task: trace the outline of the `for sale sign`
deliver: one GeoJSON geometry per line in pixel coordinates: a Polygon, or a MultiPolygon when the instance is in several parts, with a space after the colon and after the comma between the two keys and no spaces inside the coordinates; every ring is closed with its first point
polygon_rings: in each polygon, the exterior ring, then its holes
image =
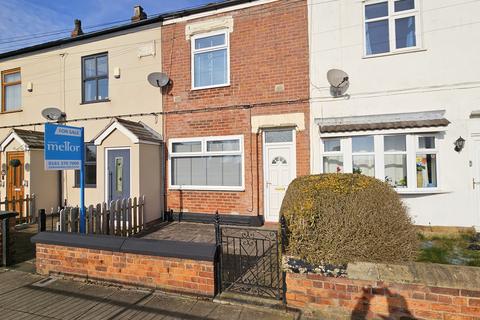
{"type": "Polygon", "coordinates": [[[83,128],[51,124],[45,124],[44,145],[45,170],[77,170],[81,169],[82,165],[84,145],[83,136],[83,128]]]}

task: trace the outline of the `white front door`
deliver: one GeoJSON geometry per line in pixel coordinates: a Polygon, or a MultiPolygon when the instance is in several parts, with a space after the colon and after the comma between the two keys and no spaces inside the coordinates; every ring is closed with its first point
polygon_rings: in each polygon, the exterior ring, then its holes
{"type": "Polygon", "coordinates": [[[473,148],[473,152],[472,156],[473,160],[471,165],[472,165],[472,176],[471,187],[473,192],[473,196],[470,200],[474,202],[470,204],[473,209],[474,207],[474,226],[479,233],[480,231],[480,140],[475,137],[471,141],[473,148]]]}
{"type": "Polygon", "coordinates": [[[281,142],[268,142],[271,141],[278,141],[274,139],[265,139],[264,170],[265,168],[265,220],[269,222],[278,222],[282,202],[289,184],[295,177],[295,161],[294,130],[291,130],[291,137],[283,131],[268,131],[269,136],[273,136],[277,133],[284,136],[281,142]]]}

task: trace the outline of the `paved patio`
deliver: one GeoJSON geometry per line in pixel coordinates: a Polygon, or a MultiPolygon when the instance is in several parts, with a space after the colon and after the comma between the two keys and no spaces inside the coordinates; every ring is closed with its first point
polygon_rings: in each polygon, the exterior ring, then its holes
{"type": "Polygon", "coordinates": [[[149,290],[122,289],[117,287],[61,279],[50,282],[43,282],[46,278],[33,274],[15,271],[7,271],[0,269],[0,316],[2,320],[39,319],[87,319],[91,320],[116,319],[143,319],[147,320],[166,319],[187,319],[191,320],[210,319],[223,319],[248,320],[253,319],[278,320],[295,319],[297,315],[259,308],[219,304],[209,301],[175,295],[169,295],[149,290]]]}
{"type": "Polygon", "coordinates": [[[157,226],[152,228],[147,235],[142,236],[142,238],[149,239],[194,242],[215,243],[215,230],[213,224],[196,223],[186,222],[172,222],[170,223],[157,226]]]}

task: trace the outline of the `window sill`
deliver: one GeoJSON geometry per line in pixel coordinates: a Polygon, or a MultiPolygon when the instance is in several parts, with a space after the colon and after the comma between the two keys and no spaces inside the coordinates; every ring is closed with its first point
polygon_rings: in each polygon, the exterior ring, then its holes
{"type": "MultiPolygon", "coordinates": [[[[96,186],[92,185],[86,185],[85,188],[88,189],[94,189],[98,187],[95,185],[96,186]]],[[[76,185],[72,187],[75,189],[79,189],[81,187],[76,185]]]]}
{"type": "Polygon", "coordinates": [[[86,105],[100,103],[111,102],[111,100],[109,99],[103,99],[105,100],[100,100],[85,102],[81,102],[80,105],[86,105]]]}
{"type": "Polygon", "coordinates": [[[230,83],[226,84],[216,85],[211,86],[199,87],[193,87],[192,86],[191,91],[196,91],[209,89],[222,88],[229,87],[230,85],[230,83]]]}
{"type": "Polygon", "coordinates": [[[1,112],[1,114],[8,114],[22,112],[23,110],[21,109],[17,109],[19,110],[4,111],[1,112]]]}
{"type": "Polygon", "coordinates": [[[424,48],[413,48],[409,49],[399,50],[395,51],[378,54],[370,55],[363,55],[362,59],[369,59],[373,58],[389,56],[396,55],[404,54],[408,53],[423,52],[428,50],[424,48]]]}
{"type": "Polygon", "coordinates": [[[204,191],[225,192],[241,192],[245,191],[245,187],[217,187],[197,186],[171,186],[170,185],[169,190],[176,191],[204,191]]]}
{"type": "Polygon", "coordinates": [[[440,189],[436,188],[426,189],[428,188],[420,189],[404,189],[398,188],[394,190],[400,195],[407,195],[426,194],[424,195],[433,194],[440,194],[449,193],[451,192],[440,189]]]}

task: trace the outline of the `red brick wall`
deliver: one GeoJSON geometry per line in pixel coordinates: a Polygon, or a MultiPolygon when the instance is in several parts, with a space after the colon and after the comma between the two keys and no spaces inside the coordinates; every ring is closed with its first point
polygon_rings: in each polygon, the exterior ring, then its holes
{"type": "Polygon", "coordinates": [[[290,306],[304,309],[310,312],[315,311],[325,315],[332,319],[355,319],[354,315],[360,319],[381,319],[388,316],[392,319],[397,319],[403,316],[411,316],[420,319],[432,319],[451,320],[455,319],[470,320],[480,319],[480,291],[434,287],[415,284],[404,284],[373,281],[352,280],[344,278],[325,277],[318,275],[311,275],[287,273],[287,301],[290,306]]]}
{"type": "Polygon", "coordinates": [[[251,134],[251,116],[291,113],[304,113],[306,129],[297,133],[297,175],[309,174],[309,136],[308,132],[309,114],[309,87],[307,13],[307,5],[305,0],[282,0],[271,3],[164,26],[162,32],[163,69],[173,81],[173,85],[164,96],[164,109],[168,114],[165,118],[165,141],[174,138],[228,135],[243,135],[245,155],[244,165],[245,192],[181,191],[168,190],[167,206],[175,210],[212,213],[217,209],[222,213],[237,212],[241,214],[255,215],[263,212],[263,191],[262,134],[251,134]],[[188,23],[217,18],[221,16],[233,16],[233,31],[230,35],[230,47],[231,85],[227,87],[191,91],[191,54],[190,41],[186,39],[185,28],[188,23]],[[274,89],[276,84],[283,84],[285,88],[284,92],[276,93],[274,89]],[[229,109],[217,110],[218,107],[233,107],[229,109]],[[240,105],[251,105],[251,108],[241,108],[240,105]],[[198,110],[194,114],[190,110],[198,110]]]}
{"type": "Polygon", "coordinates": [[[43,275],[56,274],[61,274],[99,280],[159,289],[175,292],[210,296],[214,296],[214,267],[212,262],[170,258],[124,253],[49,245],[37,243],[36,262],[36,272],[43,275]]]}

